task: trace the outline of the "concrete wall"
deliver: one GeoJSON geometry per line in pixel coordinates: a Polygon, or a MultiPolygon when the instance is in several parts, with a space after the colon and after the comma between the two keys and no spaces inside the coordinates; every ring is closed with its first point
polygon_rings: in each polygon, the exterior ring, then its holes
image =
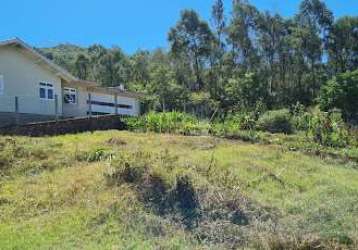
{"type": "Polygon", "coordinates": [[[29,124],[21,126],[15,126],[4,128],[0,128],[0,135],[13,135],[36,136],[55,135],[73,133],[77,133],[89,131],[100,130],[104,130],[115,129],[122,130],[126,128],[126,124],[122,122],[119,116],[113,115],[105,116],[87,118],[82,118],[61,120],[57,122],[48,122],[29,124]]]}
{"type": "Polygon", "coordinates": [[[31,114],[26,114],[20,113],[16,119],[16,113],[10,113],[0,112],[0,128],[12,125],[21,124],[25,124],[35,122],[39,122],[55,120],[54,116],[43,115],[31,114]]]}
{"type": "Polygon", "coordinates": [[[61,79],[49,70],[42,66],[36,63],[36,59],[25,53],[20,49],[8,46],[10,47],[0,47],[0,75],[3,75],[4,79],[4,91],[3,95],[0,95],[0,112],[14,112],[15,108],[15,96],[18,96],[19,100],[19,112],[26,114],[53,115],[55,114],[55,100],[41,100],[39,96],[39,82],[46,82],[51,83],[54,87],[54,94],[58,95],[58,113],[62,115],[62,100],[61,79]]]}

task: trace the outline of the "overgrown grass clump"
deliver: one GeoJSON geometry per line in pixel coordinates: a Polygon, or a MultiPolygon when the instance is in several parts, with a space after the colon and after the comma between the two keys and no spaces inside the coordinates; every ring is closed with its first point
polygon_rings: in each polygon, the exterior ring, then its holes
{"type": "Polygon", "coordinates": [[[261,130],[273,133],[282,133],[289,134],[293,133],[294,128],[293,127],[289,110],[283,109],[281,110],[269,111],[265,113],[258,119],[257,124],[257,128],[261,130]]]}

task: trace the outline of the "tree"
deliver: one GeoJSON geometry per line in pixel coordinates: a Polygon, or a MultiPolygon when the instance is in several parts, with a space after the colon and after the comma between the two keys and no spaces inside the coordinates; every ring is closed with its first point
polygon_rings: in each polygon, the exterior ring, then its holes
{"type": "Polygon", "coordinates": [[[322,110],[328,111],[334,108],[341,109],[343,113],[347,118],[356,119],[358,118],[358,70],[339,74],[324,85],[321,90],[320,102],[320,106],[322,110]]]}
{"type": "Polygon", "coordinates": [[[256,36],[255,34],[256,30],[256,19],[259,13],[255,7],[249,4],[245,1],[235,0],[233,6],[233,16],[228,28],[228,41],[231,46],[234,64],[239,65],[245,70],[252,71],[256,68],[258,62],[258,58],[257,51],[252,40],[252,38],[256,36]]]}
{"type": "Polygon", "coordinates": [[[222,40],[224,33],[226,25],[224,9],[224,5],[222,0],[216,0],[212,8],[212,21],[214,29],[216,32],[217,39],[219,44],[219,47],[222,48],[224,47],[224,43],[222,40]]]}
{"type": "Polygon", "coordinates": [[[282,55],[283,51],[284,43],[287,32],[284,21],[278,14],[273,16],[267,12],[260,15],[257,22],[258,30],[258,41],[259,41],[262,58],[262,62],[264,65],[266,71],[265,75],[268,79],[268,88],[271,95],[275,90],[277,93],[280,81],[284,80],[279,77],[283,75],[279,73],[280,69],[280,59],[283,59],[282,55]]]}
{"type": "Polygon", "coordinates": [[[192,87],[198,90],[202,88],[204,85],[202,74],[203,68],[210,55],[212,42],[214,38],[212,33],[207,23],[201,20],[196,12],[192,10],[184,10],[181,14],[181,18],[175,27],[171,28],[169,34],[168,39],[170,43],[171,51],[178,59],[184,56],[188,58],[196,78],[196,85],[192,87]]]}
{"type": "Polygon", "coordinates": [[[333,21],[333,15],[324,2],[320,0],[303,0],[300,5],[300,10],[296,17],[296,21],[298,25],[295,31],[298,39],[302,41],[300,45],[304,59],[310,69],[310,80],[312,83],[310,87],[310,94],[312,99],[315,96],[320,87],[316,77],[318,68],[321,66],[322,60],[322,56],[324,55],[328,34],[331,28],[333,21]]]}
{"type": "Polygon", "coordinates": [[[266,95],[267,91],[265,86],[258,80],[256,75],[252,73],[245,73],[229,79],[227,86],[226,84],[225,92],[226,102],[229,102],[231,106],[239,108],[243,108],[248,109],[253,108],[256,102],[266,95]]]}
{"type": "Polygon", "coordinates": [[[333,74],[342,73],[354,70],[358,68],[358,17],[350,17],[346,16],[339,19],[335,22],[329,35],[328,43],[329,61],[330,64],[333,69],[333,74]]]}
{"type": "Polygon", "coordinates": [[[162,111],[166,111],[176,109],[181,109],[181,102],[185,93],[182,87],[176,84],[174,76],[174,72],[166,65],[157,65],[152,71],[150,76],[151,80],[150,79],[151,85],[150,84],[151,93],[157,95],[162,111]]]}
{"type": "Polygon", "coordinates": [[[75,62],[75,68],[77,77],[81,79],[86,80],[88,77],[88,73],[90,65],[90,62],[88,58],[83,54],[79,54],[75,62]]]}

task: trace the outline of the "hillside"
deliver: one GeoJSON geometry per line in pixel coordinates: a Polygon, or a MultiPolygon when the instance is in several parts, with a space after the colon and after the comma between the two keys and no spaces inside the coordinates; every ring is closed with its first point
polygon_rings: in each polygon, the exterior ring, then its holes
{"type": "Polygon", "coordinates": [[[274,145],[255,145],[238,141],[220,139],[212,137],[193,137],[109,131],[44,138],[0,137],[0,249],[186,249],[231,249],[235,248],[270,249],[318,249],[343,248],[358,249],[358,174],[356,166],[350,163],[342,164],[329,159],[324,160],[297,152],[290,152],[274,145]]]}
{"type": "Polygon", "coordinates": [[[57,65],[59,65],[67,70],[72,73],[76,75],[75,68],[75,63],[78,56],[82,54],[83,55],[87,55],[87,48],[83,48],[79,46],[71,44],[67,43],[69,44],[60,44],[56,46],[48,48],[39,48],[37,49],[38,51],[49,59],[54,61],[57,65]]]}

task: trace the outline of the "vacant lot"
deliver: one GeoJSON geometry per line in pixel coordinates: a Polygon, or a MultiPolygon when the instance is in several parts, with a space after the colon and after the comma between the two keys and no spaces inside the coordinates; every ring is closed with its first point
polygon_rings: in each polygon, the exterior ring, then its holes
{"type": "Polygon", "coordinates": [[[46,138],[0,137],[0,249],[192,249],[245,248],[278,249],[343,248],[358,249],[358,169],[355,163],[342,164],[328,159],[322,159],[297,152],[290,152],[279,146],[265,146],[208,137],[189,137],[109,131],[46,138]]]}

